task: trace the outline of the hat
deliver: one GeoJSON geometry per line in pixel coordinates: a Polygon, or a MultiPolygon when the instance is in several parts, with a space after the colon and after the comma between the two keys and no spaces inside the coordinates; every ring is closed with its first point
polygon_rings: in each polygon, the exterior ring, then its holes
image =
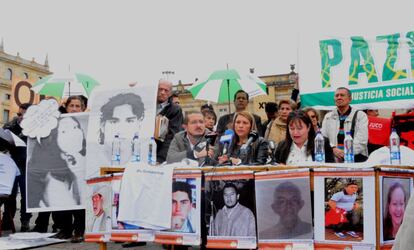
{"type": "Polygon", "coordinates": [[[99,194],[103,195],[103,194],[108,192],[109,186],[102,183],[96,183],[98,184],[94,184],[91,186],[92,192],[92,196],[96,195],[94,194],[99,194]]]}

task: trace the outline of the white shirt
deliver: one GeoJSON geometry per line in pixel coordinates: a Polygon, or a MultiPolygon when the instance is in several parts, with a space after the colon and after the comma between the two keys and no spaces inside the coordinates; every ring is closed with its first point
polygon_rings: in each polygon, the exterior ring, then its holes
{"type": "Polygon", "coordinates": [[[307,145],[307,140],[300,149],[294,142],[293,142],[290,149],[290,152],[287,159],[286,164],[289,165],[293,165],[297,163],[304,162],[312,162],[312,155],[307,155],[306,149],[307,145]]]}
{"type": "Polygon", "coordinates": [[[20,172],[17,166],[10,156],[6,154],[0,152],[0,194],[3,194],[10,195],[12,190],[15,178],[15,177],[20,175],[20,172]]]}

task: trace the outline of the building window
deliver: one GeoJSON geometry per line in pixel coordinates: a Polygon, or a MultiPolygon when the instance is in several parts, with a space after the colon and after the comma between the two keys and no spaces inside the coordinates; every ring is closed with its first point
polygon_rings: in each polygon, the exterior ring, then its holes
{"type": "Polygon", "coordinates": [[[25,79],[29,79],[29,77],[28,73],[24,72],[24,77],[25,79]]]}
{"type": "Polygon", "coordinates": [[[12,73],[13,75],[12,69],[8,68],[6,71],[5,75],[5,79],[10,80],[12,80],[12,73]]]}
{"type": "Polygon", "coordinates": [[[10,114],[9,110],[4,109],[3,112],[3,123],[5,123],[9,122],[9,112],[10,114]]]}
{"type": "Polygon", "coordinates": [[[10,100],[11,99],[11,95],[9,94],[5,94],[5,100],[10,100]]]}

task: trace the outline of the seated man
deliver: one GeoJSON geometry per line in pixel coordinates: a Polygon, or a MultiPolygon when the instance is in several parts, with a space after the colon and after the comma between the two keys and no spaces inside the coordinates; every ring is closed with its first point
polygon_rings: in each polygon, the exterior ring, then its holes
{"type": "Polygon", "coordinates": [[[197,111],[191,111],[186,113],[184,120],[184,125],[185,130],[175,134],[168,151],[167,158],[167,163],[179,162],[186,158],[199,161],[199,165],[202,165],[206,159],[207,154],[211,159],[214,155],[214,146],[211,144],[208,153],[206,149],[207,141],[205,137],[210,131],[205,128],[204,118],[201,112],[197,111]]]}

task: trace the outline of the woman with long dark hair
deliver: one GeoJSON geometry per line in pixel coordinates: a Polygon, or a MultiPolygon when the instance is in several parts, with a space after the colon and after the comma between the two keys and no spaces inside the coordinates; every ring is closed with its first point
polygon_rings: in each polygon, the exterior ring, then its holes
{"type": "Polygon", "coordinates": [[[385,213],[383,227],[383,233],[384,241],[390,240],[394,240],[400,227],[402,223],[405,210],[405,207],[407,203],[407,195],[405,190],[402,184],[398,182],[391,185],[388,192],[386,205],[385,208],[385,213]]]}
{"type": "MultiPolygon", "coordinates": [[[[304,111],[300,110],[298,111],[294,111],[289,114],[287,120],[287,128],[286,139],[279,143],[275,152],[275,159],[277,163],[284,164],[293,164],[303,162],[311,162],[315,160],[314,153],[314,146],[315,132],[311,121],[307,114],[304,111]]],[[[324,149],[325,147],[325,162],[334,162],[334,158],[332,148],[331,148],[327,138],[325,138],[324,149]]]]}
{"type": "Polygon", "coordinates": [[[63,207],[80,205],[81,200],[79,187],[76,176],[68,163],[75,160],[74,156],[64,151],[65,147],[62,143],[61,137],[65,134],[73,140],[65,142],[72,143],[71,148],[78,147],[78,153],[84,156],[85,148],[84,136],[78,121],[71,117],[67,117],[60,120],[58,126],[52,130],[49,136],[40,140],[40,144],[37,140],[31,140],[34,143],[32,152],[28,162],[29,169],[28,174],[28,187],[32,189],[28,203],[29,207],[63,207]],[[72,127],[73,131],[80,130],[77,132],[69,134],[67,126],[72,127]],[[75,145],[78,138],[82,141],[80,145],[75,145]],[[74,135],[78,135],[77,139],[74,135]]]}
{"type": "MultiPolygon", "coordinates": [[[[219,164],[243,165],[250,164],[265,164],[268,156],[268,144],[266,140],[262,137],[258,137],[256,141],[251,144],[250,148],[247,153],[248,154],[243,154],[240,149],[248,140],[250,132],[255,131],[257,134],[256,124],[254,118],[252,114],[246,111],[242,111],[235,114],[233,122],[233,127],[234,135],[232,140],[229,146],[228,153],[217,157],[219,164]]],[[[224,145],[220,144],[218,152],[223,152],[223,146],[224,145]]]]}

